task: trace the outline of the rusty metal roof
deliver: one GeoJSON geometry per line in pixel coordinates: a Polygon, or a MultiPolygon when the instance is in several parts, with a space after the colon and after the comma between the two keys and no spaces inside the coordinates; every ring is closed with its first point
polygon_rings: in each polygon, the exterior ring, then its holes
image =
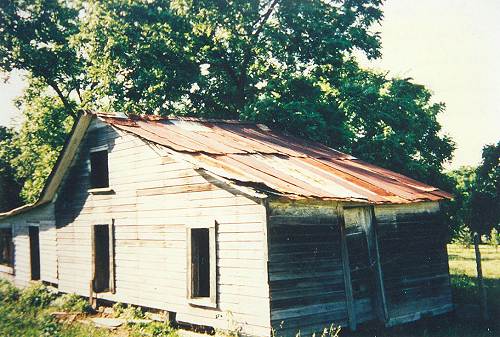
{"type": "Polygon", "coordinates": [[[265,187],[266,191],[276,193],[292,198],[313,198],[380,203],[405,203],[425,201],[435,201],[447,198],[452,198],[450,194],[397,173],[362,161],[348,154],[340,152],[321,144],[304,140],[272,130],[264,125],[236,121],[216,120],[204,120],[192,118],[162,118],[151,116],[135,116],[131,119],[112,117],[105,115],[96,115],[103,121],[117,128],[134,134],[146,140],[163,146],[176,152],[184,154],[200,167],[212,173],[242,184],[255,184],[256,188],[265,187]]]}

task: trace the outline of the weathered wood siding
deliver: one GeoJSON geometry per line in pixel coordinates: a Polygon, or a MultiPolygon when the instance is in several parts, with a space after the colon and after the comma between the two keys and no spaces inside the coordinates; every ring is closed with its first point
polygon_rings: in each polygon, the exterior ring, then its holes
{"type": "Polygon", "coordinates": [[[88,296],[92,271],[91,248],[91,225],[108,223],[114,218],[115,240],[115,293],[98,294],[101,298],[177,312],[177,321],[223,328],[242,329],[243,333],[264,336],[270,335],[269,292],[267,281],[265,207],[231,188],[222,188],[219,182],[201,175],[190,164],[164,156],[140,139],[94,121],[88,132],[59,194],[56,210],[57,218],[57,241],[60,290],[88,296]],[[192,224],[209,224],[217,221],[217,243],[218,309],[189,306],[187,298],[187,267],[186,226],[192,224]],[[110,186],[115,192],[106,194],[89,194],[89,148],[108,145],[110,186]]]}
{"type": "Polygon", "coordinates": [[[30,244],[28,230],[29,225],[39,226],[40,252],[41,258],[40,275],[42,281],[53,283],[57,283],[57,266],[56,243],[54,215],[54,205],[50,203],[26,212],[0,220],[0,224],[4,224],[12,226],[13,231],[14,251],[14,275],[0,272],[0,277],[8,279],[14,282],[18,287],[24,287],[28,285],[31,279],[30,244]]]}
{"type": "Polygon", "coordinates": [[[419,319],[423,316],[440,314],[452,310],[452,303],[446,244],[446,227],[440,220],[439,203],[421,203],[410,205],[377,206],[375,210],[379,243],[379,250],[388,309],[389,319],[388,325],[394,325],[419,319]]]}
{"type": "Polygon", "coordinates": [[[376,268],[376,251],[373,249],[375,237],[369,235],[372,228],[372,212],[369,206],[344,209],[343,218],[344,216],[346,249],[348,260],[352,293],[353,311],[351,317],[352,327],[376,319],[377,307],[377,293],[379,290],[377,280],[378,275],[376,268]]]}
{"type": "Polygon", "coordinates": [[[272,324],[277,336],[294,336],[300,330],[302,335],[309,335],[314,332],[320,332],[332,324],[339,325],[347,325],[347,313],[341,252],[339,218],[337,205],[330,203],[326,205],[322,203],[286,203],[270,202],[269,207],[268,223],[269,239],[269,280],[271,299],[271,316],[272,324]]]}

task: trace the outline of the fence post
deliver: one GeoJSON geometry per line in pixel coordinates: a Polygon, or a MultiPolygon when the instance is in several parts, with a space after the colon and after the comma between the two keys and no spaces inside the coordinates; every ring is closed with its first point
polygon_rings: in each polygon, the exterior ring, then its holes
{"type": "Polygon", "coordinates": [[[481,316],[484,321],[489,321],[489,316],[487,304],[487,297],[482,271],[481,259],[481,255],[479,247],[479,234],[476,232],[474,232],[474,243],[476,262],[478,284],[481,308],[481,316]]]}

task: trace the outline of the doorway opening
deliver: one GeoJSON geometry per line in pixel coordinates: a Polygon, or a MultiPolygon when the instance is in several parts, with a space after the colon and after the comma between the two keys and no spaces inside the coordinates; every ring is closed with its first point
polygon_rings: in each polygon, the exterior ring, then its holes
{"type": "Polygon", "coordinates": [[[39,230],[39,226],[28,226],[29,234],[30,250],[31,280],[40,280],[40,251],[39,230]]]}
{"type": "Polygon", "coordinates": [[[209,228],[198,228],[196,229],[192,229],[192,237],[191,241],[192,245],[191,261],[192,265],[192,298],[206,297],[210,297],[210,260],[209,237],[209,228]]]}
{"type": "Polygon", "coordinates": [[[93,231],[94,269],[93,287],[95,292],[105,292],[110,290],[110,244],[109,225],[93,225],[93,231]]]}

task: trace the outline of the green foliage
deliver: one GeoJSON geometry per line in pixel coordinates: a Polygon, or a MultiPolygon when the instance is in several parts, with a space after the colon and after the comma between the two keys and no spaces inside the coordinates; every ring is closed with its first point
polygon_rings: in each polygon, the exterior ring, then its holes
{"type": "Polygon", "coordinates": [[[343,1],[336,3],[314,0],[298,3],[282,0],[263,1],[255,0],[238,0],[230,3],[214,0],[190,1],[156,1],[154,7],[145,2],[131,2],[124,0],[88,1],[82,21],[81,30],[75,39],[83,48],[90,81],[98,84],[88,93],[92,98],[85,101],[95,109],[110,109],[116,111],[168,114],[172,113],[214,117],[237,118],[245,106],[255,101],[260,94],[256,86],[260,82],[278,77],[287,78],[302,71],[310,64],[338,65],[345,54],[357,48],[372,57],[379,56],[379,43],[377,34],[371,33],[368,28],[382,17],[379,0],[343,1]]]}
{"type": "Polygon", "coordinates": [[[145,317],[143,312],[141,308],[131,305],[130,304],[125,307],[123,305],[119,305],[115,304],[113,307],[115,313],[115,317],[117,317],[128,320],[129,319],[142,319],[145,317]]]}
{"type": "Polygon", "coordinates": [[[450,159],[454,146],[450,138],[441,135],[441,127],[437,121],[437,115],[445,109],[443,104],[432,103],[430,92],[424,86],[413,83],[410,79],[399,79],[389,78],[383,74],[359,68],[355,61],[349,60],[338,67],[335,72],[329,73],[329,77],[312,75],[294,78],[285,83],[268,83],[269,94],[263,93],[256,103],[249,105],[243,114],[244,118],[262,122],[300,136],[320,141],[335,148],[345,151],[367,161],[389,168],[435,185],[446,186],[441,171],[443,163],[450,159]]]}
{"type": "Polygon", "coordinates": [[[496,144],[487,145],[483,148],[482,161],[481,165],[476,169],[476,176],[475,187],[470,197],[471,216],[470,221],[471,227],[480,234],[489,234],[492,228],[500,226],[500,141],[496,144]]]}
{"type": "Polygon", "coordinates": [[[18,149],[12,146],[12,140],[15,138],[16,134],[15,130],[0,126],[0,212],[7,211],[21,205],[21,201],[19,195],[22,184],[15,179],[15,170],[11,165],[11,161],[18,156],[19,152],[18,149]]]}
{"type": "Polygon", "coordinates": [[[454,194],[455,198],[448,206],[447,212],[451,221],[452,237],[460,237],[460,232],[465,225],[473,231],[477,231],[481,235],[489,235],[492,229],[500,225],[500,142],[495,145],[488,145],[483,148],[483,161],[477,168],[469,167],[463,167],[457,170],[448,173],[448,177],[455,182],[454,194]]]}
{"type": "Polygon", "coordinates": [[[126,307],[123,303],[119,302],[115,302],[112,307],[114,316],[115,317],[117,318],[121,316],[126,308],[126,307]]]}
{"type": "Polygon", "coordinates": [[[492,229],[490,233],[490,244],[497,250],[500,243],[500,234],[497,230],[496,228],[492,228],[492,229]]]}
{"type": "Polygon", "coordinates": [[[79,8],[74,7],[78,2],[51,0],[14,0],[12,1],[3,1],[0,11],[0,70],[7,73],[15,69],[26,72],[52,89],[57,95],[66,108],[68,113],[75,113],[74,105],[69,97],[72,92],[78,92],[85,84],[85,78],[81,76],[83,69],[83,61],[79,56],[77,49],[70,43],[72,37],[79,31],[78,12],[79,8]]]}
{"type": "Polygon", "coordinates": [[[73,121],[62,104],[56,97],[48,95],[41,84],[31,79],[31,86],[17,102],[18,106],[23,110],[24,120],[19,131],[6,146],[6,151],[17,154],[9,157],[11,166],[15,171],[16,180],[24,183],[20,194],[26,203],[36,201],[53,166],[65,141],[67,135],[71,128],[73,121]]]}
{"type": "Polygon", "coordinates": [[[51,337],[107,337],[112,335],[106,330],[98,329],[91,326],[77,323],[67,324],[59,323],[46,311],[50,309],[43,309],[39,307],[33,307],[18,301],[6,303],[1,303],[0,308],[0,336],[11,337],[38,337],[42,336],[51,337]]]}
{"type": "Polygon", "coordinates": [[[1,279],[0,280],[0,303],[7,304],[5,303],[10,303],[18,300],[20,294],[18,289],[11,283],[5,280],[1,279]]]}
{"type": "Polygon", "coordinates": [[[141,324],[134,324],[131,328],[131,336],[138,337],[142,336],[163,337],[178,337],[177,331],[173,328],[166,322],[151,322],[153,323],[141,324]]]}
{"type": "Polygon", "coordinates": [[[15,0],[0,11],[0,71],[25,70],[30,76],[30,87],[22,102],[27,121],[17,137],[13,149],[20,152],[18,159],[9,161],[15,170],[16,180],[24,184],[22,195],[25,201],[35,201],[54,162],[68,128],[73,121],[64,117],[83,110],[225,118],[243,119],[264,123],[302,137],[319,141],[369,161],[439,186],[446,186],[441,171],[443,163],[450,159],[454,146],[450,138],[443,134],[436,117],[445,109],[443,104],[433,102],[429,90],[409,79],[390,78],[385,74],[360,68],[353,58],[353,51],[360,51],[372,59],[380,56],[380,38],[371,27],[382,19],[381,0],[349,0],[339,1],[237,0],[230,3],[217,0],[162,0],[153,2],[120,0],[101,1],[15,0]],[[34,153],[44,154],[39,158],[34,153]]]}
{"type": "Polygon", "coordinates": [[[41,283],[37,282],[32,284],[26,288],[22,290],[19,300],[21,304],[27,307],[37,307],[44,308],[50,305],[52,301],[56,298],[57,292],[53,291],[41,283]]]}
{"type": "Polygon", "coordinates": [[[470,229],[465,225],[461,225],[455,232],[454,237],[453,235],[452,241],[453,243],[457,243],[469,248],[473,242],[473,235],[470,229]]]}
{"type": "Polygon", "coordinates": [[[92,308],[91,307],[86,299],[78,295],[71,293],[67,293],[69,294],[64,294],[58,297],[53,301],[52,305],[60,310],[67,312],[74,313],[87,313],[91,312],[92,308]]]}

